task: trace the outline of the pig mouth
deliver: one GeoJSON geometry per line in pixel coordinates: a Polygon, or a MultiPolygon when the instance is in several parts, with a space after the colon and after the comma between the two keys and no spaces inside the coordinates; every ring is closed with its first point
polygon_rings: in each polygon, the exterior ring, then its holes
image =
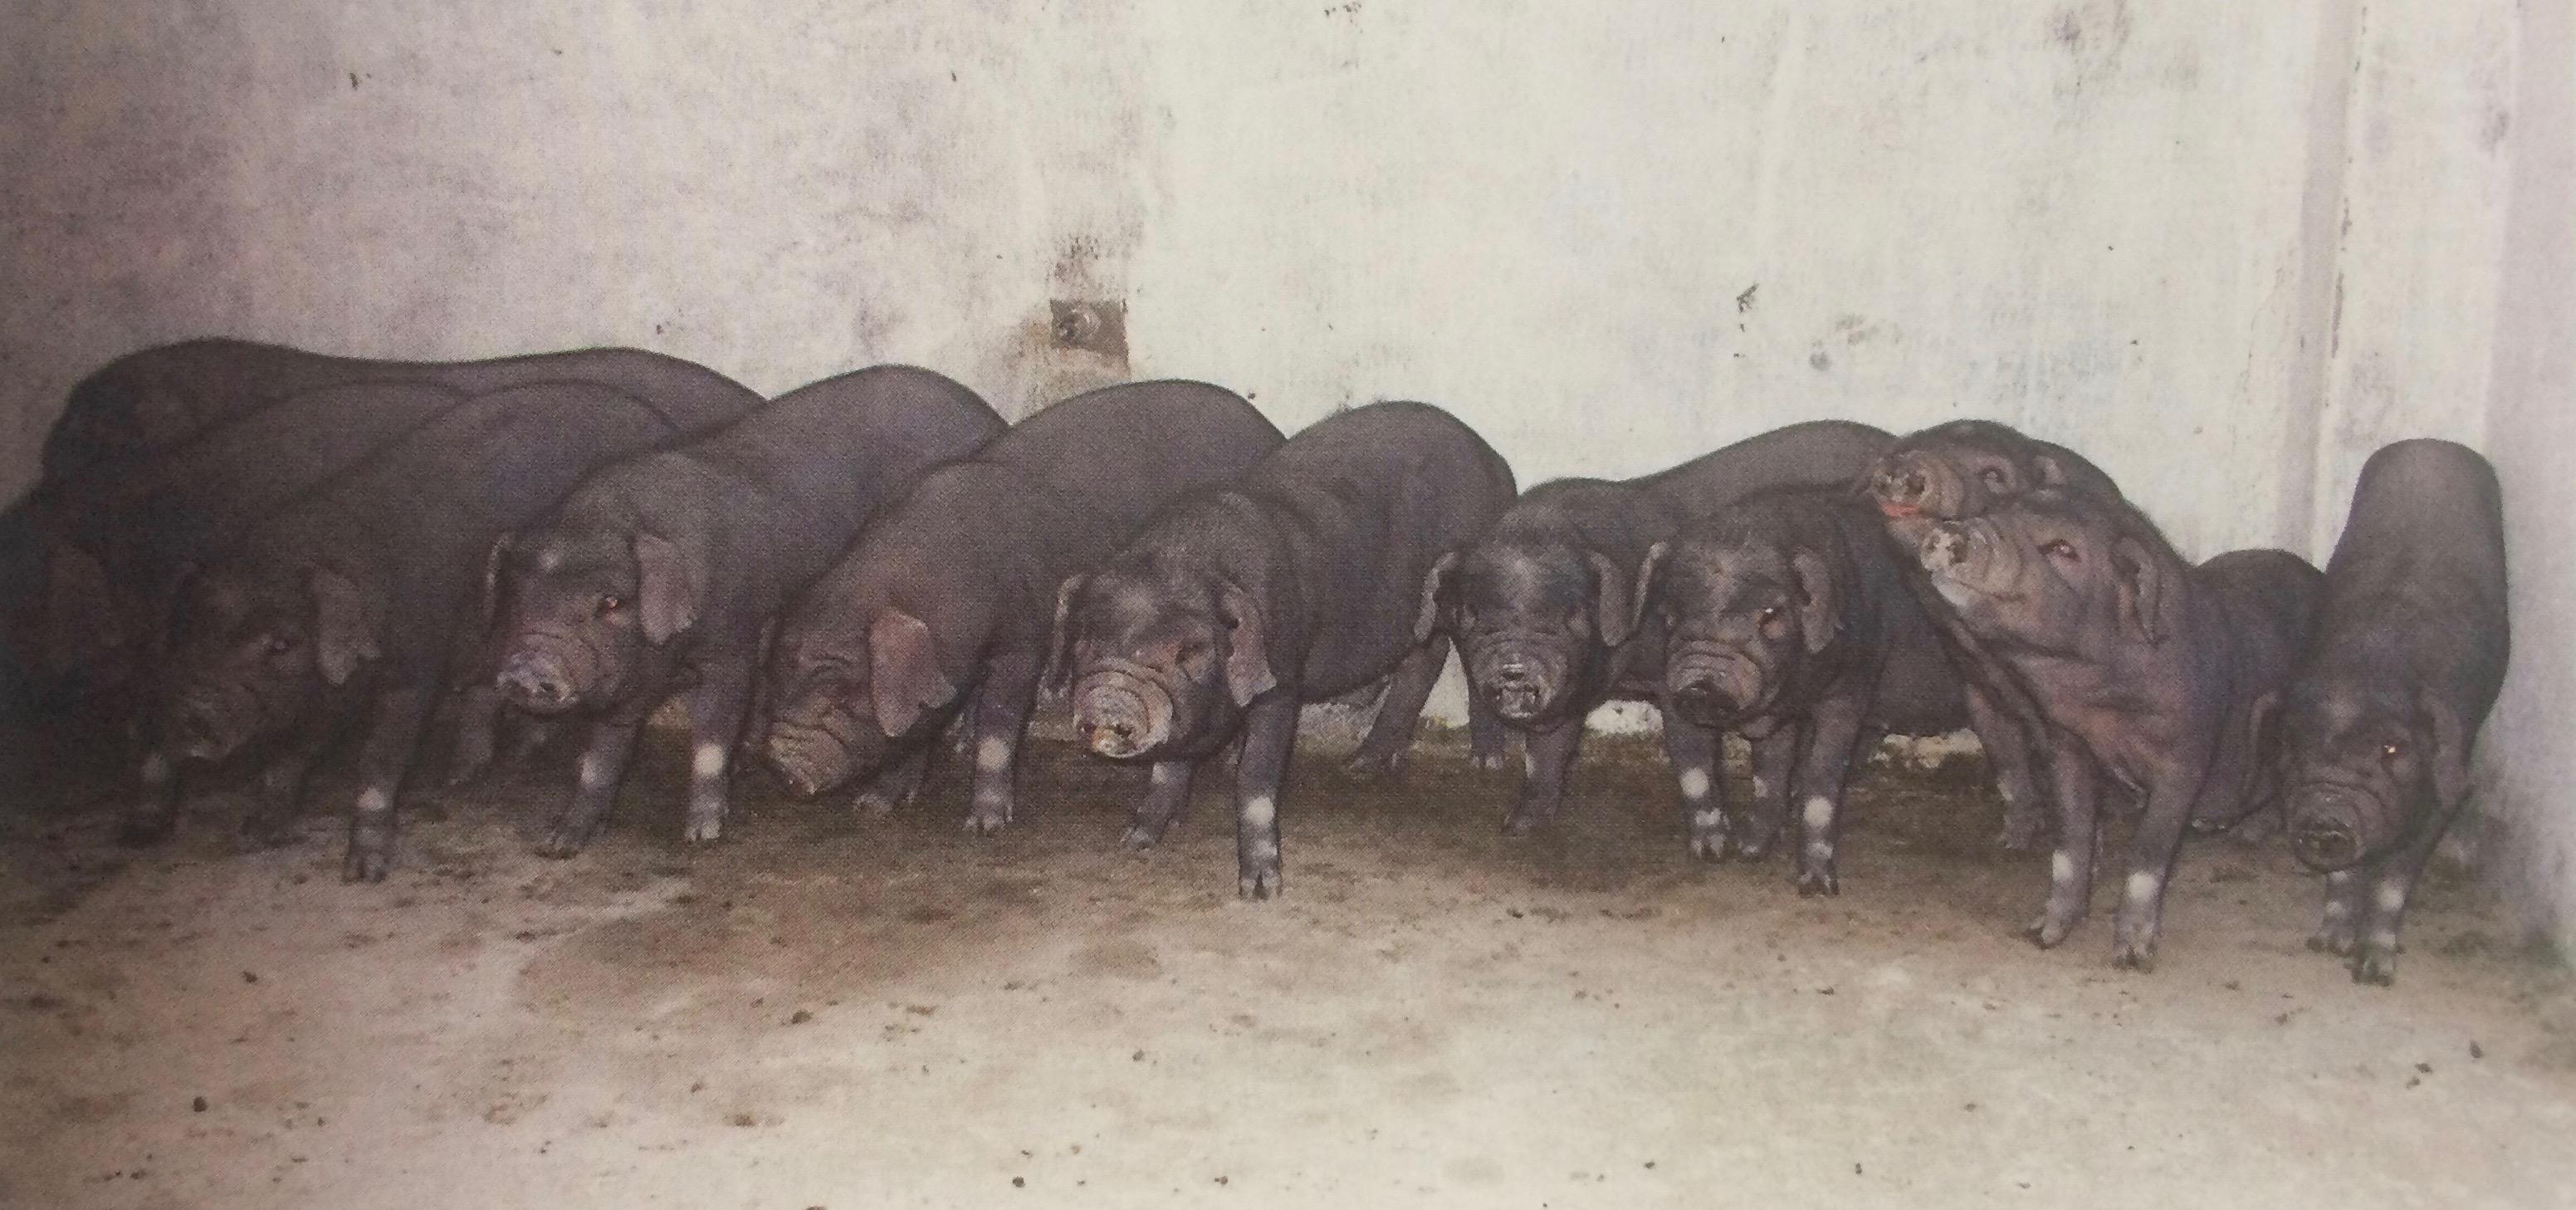
{"type": "Polygon", "coordinates": [[[210,764],[228,760],[266,732],[265,719],[257,693],[245,687],[200,686],[182,692],[173,702],[163,724],[165,738],[183,759],[210,764]]]}
{"type": "Polygon", "coordinates": [[[1134,759],[1156,751],[1171,742],[1175,709],[1171,694],[1148,678],[1125,669],[1090,670],[1077,684],[1074,695],[1074,725],[1078,736],[1090,752],[1111,759],[1134,759]]]}
{"type": "Polygon", "coordinates": [[[1567,658],[1536,648],[1499,646],[1475,653],[1469,664],[1472,691],[1482,696],[1503,720],[1527,724],[1541,719],[1558,705],[1558,700],[1569,679],[1567,658]]]}
{"type": "Polygon", "coordinates": [[[495,676],[494,684],[513,705],[539,715],[562,714],[603,696],[613,696],[615,687],[603,660],[594,652],[565,642],[533,642],[514,648],[502,661],[495,676]]]}
{"type": "Polygon", "coordinates": [[[771,765],[799,798],[811,798],[849,779],[856,763],[848,746],[836,735],[822,727],[781,720],[773,725],[763,750],[771,765]]]}
{"type": "Polygon", "coordinates": [[[2294,858],[2312,870],[2329,873],[2353,867],[2377,848],[2374,821],[2386,818],[2384,801],[2376,792],[2335,781],[2309,780],[2294,786],[2284,800],[2288,836],[2294,858]]]}

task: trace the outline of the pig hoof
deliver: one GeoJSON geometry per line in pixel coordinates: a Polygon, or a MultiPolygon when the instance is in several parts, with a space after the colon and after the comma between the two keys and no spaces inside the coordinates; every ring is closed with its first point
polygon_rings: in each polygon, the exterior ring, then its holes
{"type": "Polygon", "coordinates": [[[1345,775],[1355,780],[1366,781],[1381,779],[1393,775],[1399,767],[1399,758],[1394,754],[1384,755],[1362,754],[1353,757],[1344,766],[1345,775]]]}
{"type": "Polygon", "coordinates": [[[148,847],[167,841],[175,831],[175,819],[157,816],[128,818],[122,822],[117,833],[117,842],[126,847],[148,847]]]}
{"type": "Polygon", "coordinates": [[[997,811],[988,811],[979,809],[969,814],[965,822],[965,829],[971,833],[982,836],[992,836],[998,834],[1008,823],[1008,813],[997,811]]]}
{"type": "Polygon", "coordinates": [[[1507,817],[1503,825],[1503,832],[1508,836],[1518,837],[1529,835],[1546,819],[1544,813],[1533,811],[1516,811],[1507,817]]]}
{"type": "Polygon", "coordinates": [[[2152,972],[2155,964],[2154,945],[2152,941],[2125,941],[2116,946],[2113,962],[2115,968],[2147,973],[2152,972]]]}
{"type": "Polygon", "coordinates": [[[2372,950],[2366,950],[2355,957],[2350,966],[2353,981],[2358,984],[2385,987],[2394,985],[2395,954],[2372,950]]]}
{"type": "Polygon", "coordinates": [[[1997,846],[2008,852],[2027,852],[2043,847],[2046,843],[2045,828],[2041,821],[2021,821],[2007,820],[1997,839],[1997,846]]]}
{"type": "Polygon", "coordinates": [[[2071,930],[2071,926],[2045,916],[2025,927],[2022,934],[2037,947],[2043,949],[2053,949],[2063,942],[2071,930]]]}
{"type": "Polygon", "coordinates": [[[1690,854],[1696,859],[1711,863],[1722,862],[1725,857],[1725,839],[1723,834],[1693,834],[1689,840],[1690,854]]]}
{"type": "Polygon", "coordinates": [[[597,824],[582,824],[559,821],[552,826],[547,836],[534,850],[540,856],[552,859],[566,859],[579,855],[597,835],[601,829],[597,824]]]}
{"type": "Polygon", "coordinates": [[[1136,822],[1131,824],[1122,832],[1121,843],[1128,849],[1141,851],[1155,847],[1163,836],[1166,825],[1158,823],[1136,822]]]}
{"type": "Polygon", "coordinates": [[[1475,770],[1481,772],[1501,772],[1509,766],[1509,758],[1507,753],[1499,752],[1477,752],[1470,755],[1469,765],[1475,770]]]}
{"type": "Polygon", "coordinates": [[[721,818],[690,819],[685,826],[683,837],[684,843],[691,845],[711,845],[721,839],[722,825],[721,818]]]}
{"type": "Polygon", "coordinates": [[[391,853],[352,847],[345,860],[342,878],[343,883],[382,883],[389,872],[391,853]]]}
{"type": "Polygon", "coordinates": [[[854,795],[851,806],[855,812],[876,817],[888,816],[894,813],[900,804],[898,796],[889,792],[871,788],[854,795]]]}
{"type": "Polygon", "coordinates": [[[1239,880],[1239,896],[1246,900],[1262,901],[1277,897],[1283,892],[1281,870],[1274,868],[1245,874],[1239,880]]]}
{"type": "Polygon", "coordinates": [[[2307,948],[2313,952],[2327,953],[2339,956],[2349,955],[2354,951],[2356,943],[2355,932],[2348,926],[2328,925],[2322,927],[2307,939],[2307,948]]]}
{"type": "Polygon", "coordinates": [[[1803,897],[1814,897],[1819,896],[1834,897],[1839,895],[1838,879],[1831,870],[1802,872],[1796,881],[1798,893],[1803,897]]]}
{"type": "Polygon", "coordinates": [[[1736,833],[1731,841],[1735,859],[1746,862],[1759,862],[1769,854],[1772,838],[1766,834],[1758,836],[1750,833],[1736,833]]]}

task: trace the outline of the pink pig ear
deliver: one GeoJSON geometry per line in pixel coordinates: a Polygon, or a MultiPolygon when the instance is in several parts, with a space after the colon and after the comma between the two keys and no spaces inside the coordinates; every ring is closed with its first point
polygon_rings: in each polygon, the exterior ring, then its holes
{"type": "Polygon", "coordinates": [[[1840,605],[1837,588],[1825,559],[1814,550],[1800,549],[1792,553],[1791,564],[1799,595],[1799,619],[1805,648],[1811,653],[1821,652],[1840,629],[1840,605]]]}
{"type": "Polygon", "coordinates": [[[1065,578],[1059,587],[1048,647],[1048,655],[1040,683],[1055,693],[1066,692],[1073,672],[1071,650],[1074,639],[1071,612],[1073,605],[1088,577],[1082,573],[1065,578]]]}
{"type": "Polygon", "coordinates": [[[880,614],[870,626],[871,691],[880,730],[889,737],[899,737],[910,731],[926,711],[944,706],[958,691],[938,667],[932,633],[921,619],[892,608],[880,614]]]}
{"type": "Polygon", "coordinates": [[[2133,537],[2123,536],[2116,541],[2112,553],[2112,570],[2116,581],[2121,620],[2132,638],[2152,646],[2163,642],[2164,628],[2159,612],[2165,589],[2164,572],[2144,543],[2133,537]]]}
{"type": "Polygon", "coordinates": [[[646,640],[654,644],[663,644],[696,623],[706,576],[701,555],[651,532],[638,532],[631,541],[639,578],[639,615],[646,640]]]}
{"type": "Polygon", "coordinates": [[[1631,637],[1637,615],[1631,592],[1631,577],[1625,573],[1606,555],[1598,551],[1587,551],[1585,558],[1593,574],[1596,604],[1595,626],[1604,644],[1610,647],[1621,646],[1631,637]]]}
{"type": "Polygon", "coordinates": [[[1228,645],[1225,672],[1231,697],[1238,707],[1248,706],[1255,698],[1278,685],[1268,657],[1263,621],[1250,596],[1237,586],[1228,583],[1219,594],[1220,613],[1229,628],[1228,645]]]}

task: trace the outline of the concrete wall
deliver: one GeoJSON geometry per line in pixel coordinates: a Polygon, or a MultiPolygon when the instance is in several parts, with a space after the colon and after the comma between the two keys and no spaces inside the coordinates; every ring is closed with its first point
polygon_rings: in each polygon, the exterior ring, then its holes
{"type": "Polygon", "coordinates": [[[2492,439],[2514,498],[2524,655],[2485,762],[2503,817],[2547,845],[2525,880],[2572,904],[2576,820],[2544,787],[2571,757],[2542,719],[2568,688],[2564,492],[2548,461],[2568,447],[2565,138],[2569,56],[2562,4],[2495,0],[1918,0],[1570,5],[1508,0],[1181,0],[667,3],[30,0],[0,16],[0,496],[22,488],[60,392],[89,365],[135,344],[212,331],[399,356],[468,356],[595,342],[640,343],[702,360],[770,392],[871,359],[917,360],[956,373],[1013,411],[1126,374],[1207,376],[1246,391],[1289,426],[1371,397],[1426,397],[1469,417],[1531,481],[1566,473],[1632,474],[1789,420],[1843,414],[1901,429],[1968,413],[2006,419],[2094,453],[2196,554],[2265,543],[2329,550],[2360,458],[2399,434],[2492,439]],[[1050,299],[1124,305],[1125,355],[1061,348],[1049,336],[1050,299]]]}

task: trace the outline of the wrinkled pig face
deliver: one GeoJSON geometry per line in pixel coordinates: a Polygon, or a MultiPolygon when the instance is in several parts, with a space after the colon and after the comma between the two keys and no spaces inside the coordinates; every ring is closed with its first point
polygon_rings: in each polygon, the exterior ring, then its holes
{"type": "Polygon", "coordinates": [[[1629,585],[1605,556],[1573,547],[1488,545],[1471,550],[1456,567],[1454,587],[1435,582],[1426,593],[1449,607],[1452,634],[1460,648],[1472,691],[1484,697],[1502,719],[1526,724],[1563,714],[1612,648],[1629,637],[1629,585]]]}
{"type": "Polygon", "coordinates": [[[1961,421],[1932,428],[1908,437],[1875,464],[1863,484],[1884,514],[1894,521],[1921,517],[1937,520],[1980,516],[2027,492],[2064,482],[2064,473],[2043,455],[2029,454],[2026,441],[2011,429],[1985,421],[1961,421]]]}
{"type": "Polygon", "coordinates": [[[2121,638],[2152,644],[2162,641],[2155,613],[2164,576],[2142,541],[2120,533],[2108,513],[2053,491],[2042,491],[1984,517],[1936,523],[1927,529],[1916,554],[1938,593],[1967,620],[2035,650],[2078,656],[2106,639],[2121,638]]]}
{"type": "Polygon", "coordinates": [[[1803,655],[1822,649],[1834,628],[1833,588],[1824,561],[1813,552],[1784,550],[1771,544],[1687,541],[1651,554],[1645,574],[1650,605],[1667,624],[1666,687],[1670,707],[1684,719],[1699,726],[1719,726],[1762,713],[1776,697],[1803,655]]]}
{"type": "Polygon", "coordinates": [[[219,762],[254,742],[299,723],[323,684],[315,608],[301,585],[264,583],[216,570],[192,580],[174,616],[160,723],[163,741],[186,759],[219,762]]]}
{"type": "Polygon", "coordinates": [[[1172,749],[1194,750],[1226,732],[1269,677],[1256,619],[1242,591],[1206,575],[1126,567],[1067,582],[1060,599],[1057,656],[1060,673],[1070,681],[1075,732],[1093,753],[1116,759],[1153,757],[1172,749]]]}
{"type": "Polygon", "coordinates": [[[2412,833],[2419,814],[2434,802],[2432,771],[2441,729],[2441,712],[2399,691],[2301,685],[2292,690],[2280,718],[2281,770],[2287,831],[2294,855],[2305,865],[2325,873],[2346,868],[2383,853],[2412,833]]]}
{"type": "Polygon", "coordinates": [[[489,581],[493,627],[489,649],[494,682],[514,704],[536,713],[554,713],[616,698],[643,654],[644,639],[638,608],[639,574],[629,544],[619,539],[540,535],[495,547],[489,581]]]}
{"type": "Polygon", "coordinates": [[[837,619],[809,630],[792,628],[780,635],[771,674],[777,702],[765,744],[766,757],[797,793],[810,796],[879,770],[897,741],[911,735],[928,713],[954,700],[957,690],[938,669],[927,625],[907,614],[889,608],[867,622],[837,619]]]}

